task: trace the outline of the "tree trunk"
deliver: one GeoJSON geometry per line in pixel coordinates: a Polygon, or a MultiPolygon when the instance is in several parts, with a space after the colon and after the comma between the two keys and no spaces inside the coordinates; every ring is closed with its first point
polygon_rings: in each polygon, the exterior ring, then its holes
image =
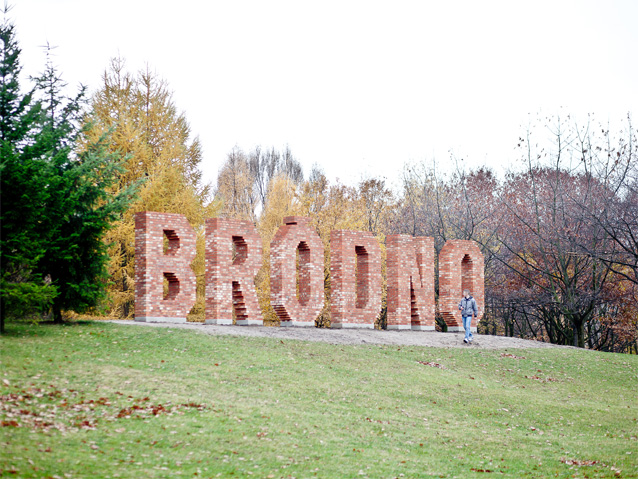
{"type": "MultiPolygon", "coordinates": [[[[121,264],[122,272],[122,292],[126,293],[128,290],[126,270],[127,263],[126,250],[126,246],[124,241],[121,241],[119,247],[122,254],[122,260],[121,264]]],[[[122,306],[122,319],[128,319],[130,307],[130,303],[127,299],[122,306]]]]}
{"type": "Polygon", "coordinates": [[[580,321],[574,321],[574,347],[585,348],[584,322],[580,321]]]}
{"type": "Polygon", "coordinates": [[[54,320],[53,319],[54,324],[61,324],[63,323],[60,305],[54,304],[52,310],[53,310],[53,314],[54,320]]]}
{"type": "MultiPolygon", "coordinates": [[[[123,303],[122,308],[122,316],[121,314],[122,319],[127,319],[129,314],[129,305],[130,307],[128,300],[127,300],[123,303]]],[[[122,281],[122,291],[125,292],[128,290],[126,279],[126,276],[123,276],[122,281]]]]}

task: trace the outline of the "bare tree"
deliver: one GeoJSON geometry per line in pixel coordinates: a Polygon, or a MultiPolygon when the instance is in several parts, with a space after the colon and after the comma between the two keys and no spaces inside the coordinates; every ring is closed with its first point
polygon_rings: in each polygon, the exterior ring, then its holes
{"type": "Polygon", "coordinates": [[[241,149],[235,147],[228,155],[226,161],[221,168],[218,176],[216,196],[223,201],[223,207],[222,214],[227,217],[234,218],[247,219],[252,221],[256,221],[256,210],[258,202],[258,197],[255,193],[255,179],[251,170],[249,159],[241,149]]]}
{"type": "Polygon", "coordinates": [[[217,194],[225,201],[224,214],[234,217],[256,220],[266,206],[272,181],[279,175],[284,175],[296,184],[303,182],[303,170],[299,161],[295,159],[288,147],[281,153],[273,148],[265,150],[258,146],[247,155],[240,148],[236,147],[228,154],[226,162],[222,166],[218,177],[217,194]]]}
{"type": "Polygon", "coordinates": [[[581,347],[598,345],[600,336],[599,319],[602,311],[617,299],[614,289],[617,279],[610,262],[606,262],[586,251],[608,251],[614,247],[604,229],[582,212],[582,205],[589,205],[591,210],[598,209],[607,201],[600,183],[583,167],[579,153],[579,131],[570,120],[563,121],[558,117],[551,131],[554,141],[551,147],[536,149],[530,142],[530,134],[519,142],[526,152],[527,170],[523,173],[510,173],[501,195],[507,228],[501,228],[500,241],[508,253],[498,257],[515,277],[510,281],[509,294],[515,293],[518,303],[518,312],[533,330],[536,323],[542,326],[542,333],[549,341],[561,344],[571,344],[581,347]]]}
{"type": "Polygon", "coordinates": [[[616,274],[638,285],[638,133],[632,126],[631,117],[628,115],[625,129],[617,134],[613,140],[609,129],[587,127],[583,129],[578,138],[578,143],[582,164],[594,182],[598,184],[596,191],[596,201],[579,202],[582,213],[594,224],[603,230],[612,243],[604,248],[593,249],[586,244],[581,245],[582,252],[596,257],[608,264],[616,274]],[[595,135],[591,130],[598,131],[600,135],[595,135]]]}

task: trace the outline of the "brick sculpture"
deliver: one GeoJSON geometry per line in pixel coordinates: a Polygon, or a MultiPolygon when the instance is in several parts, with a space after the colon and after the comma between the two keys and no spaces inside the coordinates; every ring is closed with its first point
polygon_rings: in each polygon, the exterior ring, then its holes
{"type": "Polygon", "coordinates": [[[413,237],[406,235],[399,234],[386,236],[387,258],[387,329],[435,330],[434,270],[434,242],[432,237],[413,237]]]}
{"type": "Polygon", "coordinates": [[[233,306],[237,325],[263,325],[263,319],[255,288],[254,279],[262,264],[262,242],[253,222],[214,218],[206,220],[206,324],[233,324],[233,306]]]}
{"type": "Polygon", "coordinates": [[[271,303],[280,321],[281,326],[315,326],[315,320],[323,307],[324,299],[324,251],[322,242],[317,233],[310,226],[310,218],[298,216],[284,217],[284,224],[279,229],[270,245],[271,275],[271,303]]]}
{"type": "Polygon", "coordinates": [[[470,290],[479,308],[479,319],[481,318],[484,306],[484,257],[476,243],[468,240],[448,240],[439,254],[439,310],[448,327],[448,331],[463,331],[462,320],[458,305],[464,289],[470,290]]]}
{"type": "Polygon", "coordinates": [[[372,233],[368,232],[341,230],[332,230],[330,238],[331,319],[331,328],[374,328],[374,323],[380,312],[381,306],[381,253],[379,245],[372,233]]]}
{"type": "MultiPolygon", "coordinates": [[[[196,234],[184,215],[150,212],[135,214],[135,321],[184,322],[196,299],[196,281],[191,265],[196,253],[196,234]]],[[[263,320],[253,280],[262,265],[262,241],[254,225],[245,221],[215,218],[206,220],[206,324],[233,324],[233,314],[238,325],[262,325],[263,320]]],[[[324,247],[308,217],[291,216],[286,218],[271,243],[271,303],[283,326],[313,326],[324,304],[324,247]]],[[[381,306],[381,257],[379,245],[371,233],[343,230],[331,231],[331,308],[333,328],[373,328],[381,306]]],[[[434,281],[434,243],[432,238],[390,234],[386,239],[387,255],[387,329],[433,330],[435,322],[434,281]]],[[[484,306],[484,257],[474,241],[449,240],[439,254],[439,310],[450,331],[462,331],[458,305],[464,289],[469,289],[478,303],[480,320],[484,306]]]]}
{"type": "Polygon", "coordinates": [[[140,212],[135,215],[135,320],[150,322],[186,322],[186,317],[196,300],[196,278],[190,266],[196,254],[196,234],[184,215],[150,212],[140,212]],[[168,293],[164,295],[164,280],[168,281],[168,293]]]}

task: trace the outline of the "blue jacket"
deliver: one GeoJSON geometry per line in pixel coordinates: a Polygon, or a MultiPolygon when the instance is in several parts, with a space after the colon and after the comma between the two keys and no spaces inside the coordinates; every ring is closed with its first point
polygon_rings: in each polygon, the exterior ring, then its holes
{"type": "Polygon", "coordinates": [[[478,307],[476,302],[474,298],[471,296],[468,298],[463,297],[459,304],[459,308],[463,317],[470,316],[478,316],[478,307]]]}

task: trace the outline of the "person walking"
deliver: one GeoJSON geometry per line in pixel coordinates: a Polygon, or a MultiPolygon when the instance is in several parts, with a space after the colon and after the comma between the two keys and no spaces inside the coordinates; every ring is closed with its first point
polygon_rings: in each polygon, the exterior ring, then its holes
{"type": "Polygon", "coordinates": [[[459,304],[459,309],[461,312],[465,334],[464,343],[472,343],[473,337],[471,330],[471,321],[473,316],[478,318],[478,307],[475,299],[471,295],[469,290],[465,289],[463,292],[464,297],[462,299],[459,304]]]}

